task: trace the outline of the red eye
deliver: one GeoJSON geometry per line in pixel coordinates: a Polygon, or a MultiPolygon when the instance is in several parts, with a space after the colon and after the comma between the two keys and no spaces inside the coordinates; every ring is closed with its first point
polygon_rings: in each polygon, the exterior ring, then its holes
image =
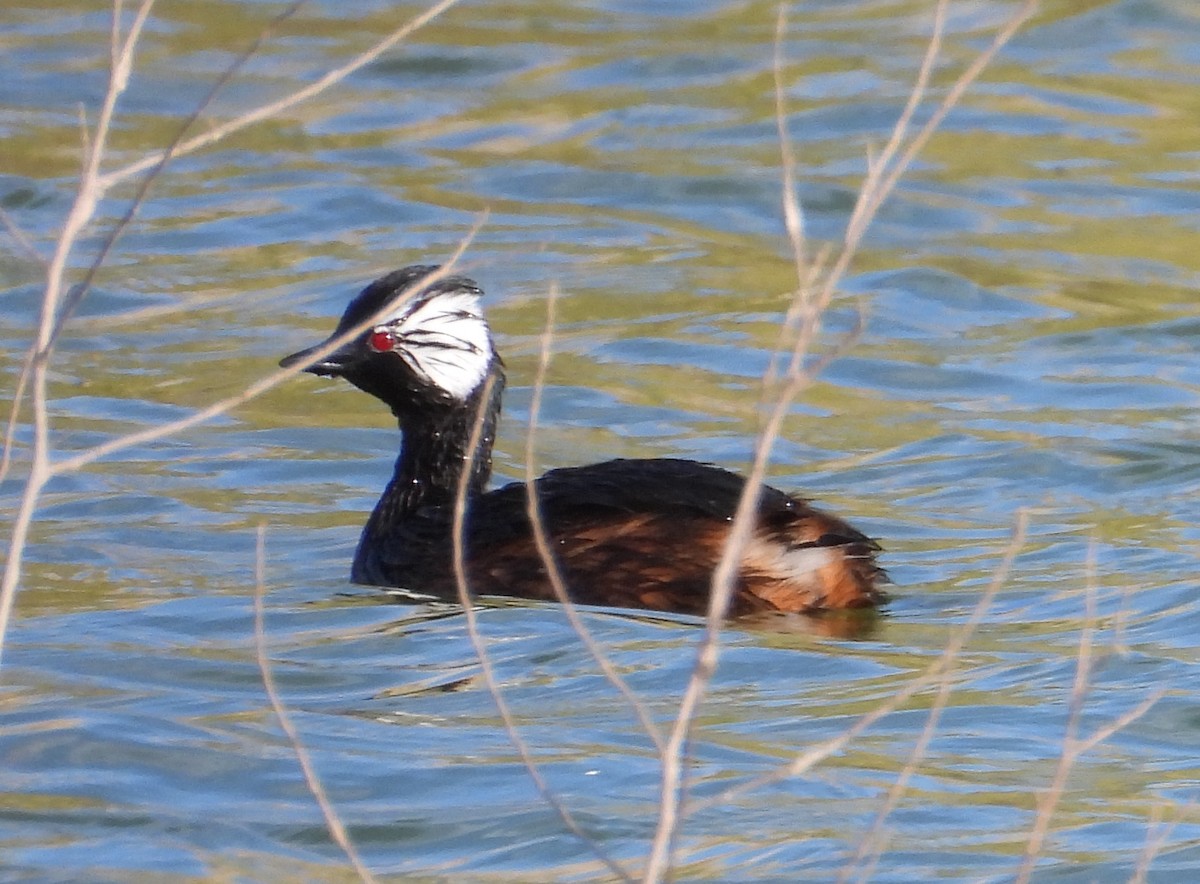
{"type": "Polygon", "coordinates": [[[395,336],[390,330],[380,329],[372,332],[369,336],[367,340],[368,347],[374,352],[381,353],[390,351],[394,348],[395,342],[395,336]]]}

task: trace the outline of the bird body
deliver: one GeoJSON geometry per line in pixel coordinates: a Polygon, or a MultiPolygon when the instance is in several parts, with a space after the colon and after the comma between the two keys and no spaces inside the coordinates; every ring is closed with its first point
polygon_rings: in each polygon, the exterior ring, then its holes
{"type": "MultiPolygon", "coordinates": [[[[367,328],[324,357],[314,359],[315,347],[285,358],[281,365],[307,363],[306,372],[342,377],[390,405],[404,434],[395,472],[365,526],[351,570],[355,582],[455,597],[458,588],[454,565],[454,512],[467,469],[462,562],[472,592],[546,600],[557,599],[527,514],[528,488],[521,482],[486,491],[505,375],[480,306],[481,289],[465,277],[441,276],[437,267],[417,265],[393,272],[368,286],[346,309],[334,338],[365,322],[367,328]]],[[[719,467],[682,459],[620,459],[552,470],[533,483],[540,517],[557,569],[572,600],[576,603],[699,614],[707,612],[711,582],[746,480],[719,467]]],[[[844,521],[766,485],[759,490],[754,529],[742,552],[728,613],[735,616],[770,610],[801,612],[876,606],[887,598],[879,586],[887,577],[874,560],[879,545],[844,521]]]]}

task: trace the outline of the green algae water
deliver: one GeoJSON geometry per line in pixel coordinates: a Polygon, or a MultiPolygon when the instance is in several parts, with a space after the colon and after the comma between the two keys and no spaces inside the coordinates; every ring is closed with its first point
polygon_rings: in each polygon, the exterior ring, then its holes
{"type": "MultiPolygon", "coordinates": [[[[794,623],[732,629],[690,751],[694,806],[677,845],[681,881],[1011,880],[1063,751],[1081,640],[1092,641],[1092,679],[1076,726],[1084,739],[1162,690],[1150,711],[1077,759],[1052,817],[1034,877],[1054,881],[1192,881],[1200,865],[1198,549],[1200,264],[1200,16],[1190,0],[1049,1],[972,87],[881,211],[824,325],[828,341],[867,314],[864,334],[789,411],[770,481],[814,499],[882,540],[896,600],[853,637],[794,623]],[[1030,526],[1009,578],[955,664],[949,702],[877,841],[863,845],[928,723],[936,692],[925,690],[805,776],[722,797],[851,725],[927,669],[971,616],[1000,564],[1021,510],[1030,526]]],[[[100,274],[55,354],[50,391],[54,446],[63,454],[189,414],[265,375],[280,357],[325,335],[351,294],[384,270],[445,259],[487,211],[464,260],[482,287],[511,379],[496,457],[497,480],[519,479],[547,292],[558,287],[558,324],[536,444],[539,469],[624,456],[683,456],[744,470],[760,423],[758,379],[768,365],[795,276],[782,220],[773,65],[777,5],[760,2],[478,3],[457,6],[341,85],[220,145],[172,162],[100,274]]],[[[0,862],[5,880],[346,881],[352,873],[326,829],[262,692],[252,635],[256,531],[264,524],[267,643],[279,687],[329,794],[371,870],[388,880],[605,880],[607,871],[537,794],[502,726],[455,605],[396,602],[346,579],[359,529],[390,471],[399,438],[388,414],[360,392],[305,376],[182,435],[134,448],[54,482],[41,502],[0,674],[0,862]]],[[[636,873],[654,830],[660,768],[653,746],[555,606],[486,602],[478,613],[501,686],[544,777],[603,851],[636,873]]],[[[807,234],[816,246],[840,238],[868,163],[904,107],[931,29],[931,2],[855,0],[790,8],[783,76],[807,234]]],[[[46,255],[63,221],[80,165],[79,108],[94,122],[107,75],[109,14],[102,4],[14,2],[0,10],[0,206],[46,255]]],[[[278,10],[272,3],[179,1],[155,6],[116,117],[108,169],[158,149],[278,10]]],[[[418,11],[415,5],[310,3],[281,25],[196,124],[203,128],[318,78],[418,11]]],[[[694,620],[606,611],[586,615],[592,631],[659,723],[671,721],[700,636],[694,620]]],[[[0,250],[4,390],[12,391],[40,308],[42,269],[10,236],[0,250]]],[[[952,2],[934,100],[1015,9],[1013,2],[952,2]]],[[[136,185],[112,191],[73,259],[76,279],[136,185]]],[[[32,434],[26,407],[19,422],[3,511],[14,513],[32,434]]]]}

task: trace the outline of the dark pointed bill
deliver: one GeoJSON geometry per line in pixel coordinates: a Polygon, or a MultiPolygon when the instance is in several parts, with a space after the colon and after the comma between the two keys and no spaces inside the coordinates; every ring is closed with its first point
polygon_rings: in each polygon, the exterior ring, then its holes
{"type": "MultiPolygon", "coordinates": [[[[307,365],[303,371],[323,376],[338,376],[344,373],[346,369],[362,358],[355,341],[351,341],[307,365]]],[[[281,368],[289,368],[312,360],[314,354],[328,345],[329,339],[316,345],[285,357],[278,362],[281,368]]]]}

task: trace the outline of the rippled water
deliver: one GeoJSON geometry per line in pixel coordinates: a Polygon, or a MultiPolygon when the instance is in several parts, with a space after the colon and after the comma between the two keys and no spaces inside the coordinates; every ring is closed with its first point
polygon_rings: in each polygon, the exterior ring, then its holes
{"type": "MultiPolygon", "coordinates": [[[[1081,641],[1091,635],[1094,671],[1078,725],[1084,738],[1163,690],[1153,709],[1077,759],[1052,819],[1037,869],[1041,880],[1125,880],[1147,864],[1153,881],[1192,880],[1200,861],[1196,604],[1200,463],[1197,403],[1200,15],[1193,0],[1049,1],[948,119],[873,226],[826,326],[831,335],[868,311],[866,335],[796,403],[776,452],[771,481],[822,501],[883,540],[897,599],[864,636],[837,639],[816,629],[733,627],[693,745],[695,795],[718,803],[689,817],[679,844],[679,878],[716,880],[1005,879],[1015,874],[1062,750],[1081,641]],[[996,572],[1022,507],[1031,523],[1009,579],[957,661],[948,706],[883,830],[874,867],[854,861],[929,719],[930,687],[808,774],[730,798],[721,795],[844,730],[912,681],[951,644],[996,572]]],[[[55,447],[62,453],[185,415],[267,373],[279,357],[322,336],[355,288],[385,268],[446,257],[486,209],[488,217],[465,258],[483,286],[513,382],[496,460],[500,479],[518,477],[546,293],[560,286],[559,329],[538,439],[540,467],[669,452],[744,469],[758,424],[756,378],[767,364],[794,275],[781,223],[772,69],[774,3],[598,3],[463,4],[334,90],[220,145],[174,162],[115,251],[56,354],[51,389],[55,447]]],[[[347,387],[302,377],[200,428],[125,452],[53,484],[38,514],[2,678],[0,827],[6,880],[345,880],[346,873],[263,695],[252,637],[256,526],[266,524],[267,630],[278,684],[333,801],[372,870],[409,879],[594,880],[606,872],[537,795],[499,721],[457,608],[392,602],[345,579],[357,531],[389,471],[398,436],[377,404],[347,387]]],[[[554,607],[487,603],[478,613],[505,695],[546,778],[605,852],[636,871],[652,835],[660,769],[651,744],[554,607]]],[[[864,1],[802,4],[790,11],[785,83],[809,234],[820,241],[839,238],[867,163],[903,107],[930,29],[931,3],[864,1]]],[[[79,155],[78,106],[94,121],[107,63],[107,14],[90,4],[14,2],[2,10],[0,205],[46,254],[70,203],[79,155]]],[[[117,118],[109,169],[157,148],[276,10],[267,4],[174,2],[155,9],[117,118]]],[[[207,127],[338,66],[403,19],[391,4],[310,4],[275,33],[198,124],[207,127]]],[[[699,634],[694,621],[595,611],[587,622],[658,721],[672,719],[699,634]]],[[[40,304],[41,269],[10,238],[0,262],[6,389],[11,389],[40,304]]],[[[1015,4],[952,2],[938,97],[1015,4]]],[[[114,191],[74,262],[79,272],[134,188],[114,191]]],[[[5,499],[14,510],[32,430],[22,422],[5,499]]]]}

